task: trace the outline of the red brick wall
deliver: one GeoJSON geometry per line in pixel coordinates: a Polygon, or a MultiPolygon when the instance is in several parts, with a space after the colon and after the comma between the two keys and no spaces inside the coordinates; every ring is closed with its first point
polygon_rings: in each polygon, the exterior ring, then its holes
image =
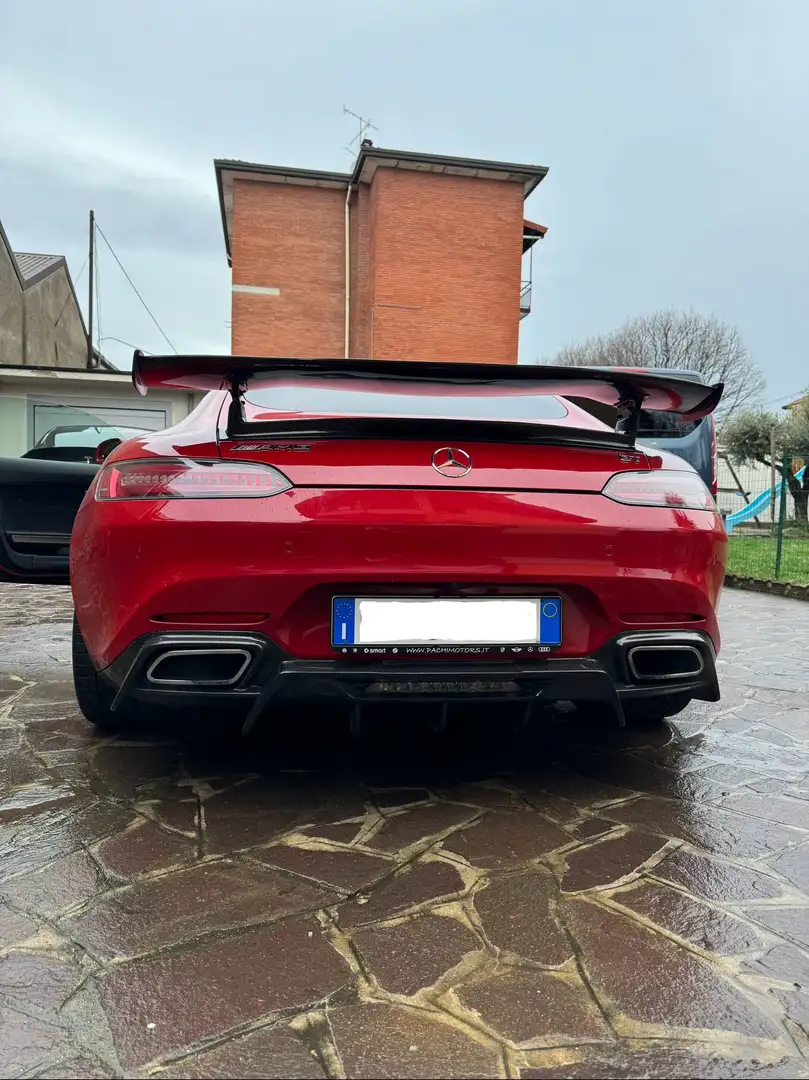
{"type": "Polygon", "coordinates": [[[232,293],[232,350],[233,354],[305,357],[340,357],[344,355],[345,293],[344,190],[245,180],[234,180],[231,243],[233,284],[280,288],[280,296],[232,293]]]}
{"type": "Polygon", "coordinates": [[[521,184],[382,168],[377,169],[372,181],[372,221],[371,250],[373,297],[371,355],[378,359],[433,359],[509,363],[517,362],[523,213],[523,193],[521,184]]]}
{"type": "MultiPolygon", "coordinates": [[[[423,173],[382,167],[353,195],[351,205],[351,356],[359,357],[456,360],[517,363],[523,205],[521,184],[423,173]]],[[[343,357],[345,307],[344,190],[246,180],[234,180],[231,238],[233,284],[279,288],[281,295],[232,294],[232,351],[236,354],[343,357]]]]}

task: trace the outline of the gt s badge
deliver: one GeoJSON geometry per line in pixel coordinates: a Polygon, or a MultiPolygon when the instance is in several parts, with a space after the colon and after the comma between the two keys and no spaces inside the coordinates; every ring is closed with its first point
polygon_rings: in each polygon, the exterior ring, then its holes
{"type": "Polygon", "coordinates": [[[237,444],[229,447],[230,452],[259,451],[285,451],[308,452],[311,446],[299,444],[253,443],[255,444],[237,444]]]}

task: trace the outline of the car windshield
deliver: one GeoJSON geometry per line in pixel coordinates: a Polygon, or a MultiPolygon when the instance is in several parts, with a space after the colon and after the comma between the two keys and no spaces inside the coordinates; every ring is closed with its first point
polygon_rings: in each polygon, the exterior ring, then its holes
{"type": "Polygon", "coordinates": [[[516,422],[543,422],[563,419],[568,411],[559,398],[514,386],[507,389],[487,387],[449,387],[438,384],[416,381],[378,388],[374,385],[358,388],[355,381],[347,380],[337,385],[323,386],[313,385],[314,380],[298,382],[248,390],[247,401],[253,407],[250,419],[263,421],[299,416],[440,418],[516,422]]]}
{"type": "Polygon", "coordinates": [[[48,448],[95,448],[103,441],[114,438],[124,440],[143,434],[144,429],[130,426],[121,426],[83,409],[52,402],[35,402],[32,407],[33,447],[40,450],[48,448]]]}
{"type": "Polygon", "coordinates": [[[88,426],[76,427],[54,428],[48,435],[49,439],[48,444],[56,447],[67,446],[93,446],[105,440],[113,438],[125,439],[132,438],[141,433],[139,429],[125,428],[118,428],[110,426],[88,426]]]}

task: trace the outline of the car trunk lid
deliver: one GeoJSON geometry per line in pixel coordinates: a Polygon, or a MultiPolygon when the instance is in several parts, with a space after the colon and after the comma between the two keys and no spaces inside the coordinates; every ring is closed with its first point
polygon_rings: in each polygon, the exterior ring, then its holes
{"type": "Polygon", "coordinates": [[[365,439],[352,440],[323,438],[303,441],[260,439],[252,441],[224,440],[219,444],[222,459],[260,462],[276,466],[297,487],[335,488],[409,487],[470,490],[598,492],[612,475],[618,471],[649,469],[649,459],[643,452],[557,445],[519,445],[457,440],[451,446],[444,442],[365,439]]]}

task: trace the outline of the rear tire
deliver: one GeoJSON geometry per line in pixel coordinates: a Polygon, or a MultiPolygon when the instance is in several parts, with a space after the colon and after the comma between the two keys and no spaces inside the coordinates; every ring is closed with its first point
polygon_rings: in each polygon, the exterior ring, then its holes
{"type": "Polygon", "coordinates": [[[74,686],[79,709],[86,720],[100,731],[107,733],[115,733],[121,730],[126,718],[117,712],[113,713],[110,708],[114,698],[114,690],[100,678],[89,655],[76,618],[74,614],[72,644],[72,663],[74,686]]]}
{"type": "Polygon", "coordinates": [[[692,699],[692,694],[686,691],[634,701],[629,701],[624,704],[624,714],[627,726],[634,727],[647,726],[661,723],[666,719],[682,712],[688,705],[692,699]]]}

